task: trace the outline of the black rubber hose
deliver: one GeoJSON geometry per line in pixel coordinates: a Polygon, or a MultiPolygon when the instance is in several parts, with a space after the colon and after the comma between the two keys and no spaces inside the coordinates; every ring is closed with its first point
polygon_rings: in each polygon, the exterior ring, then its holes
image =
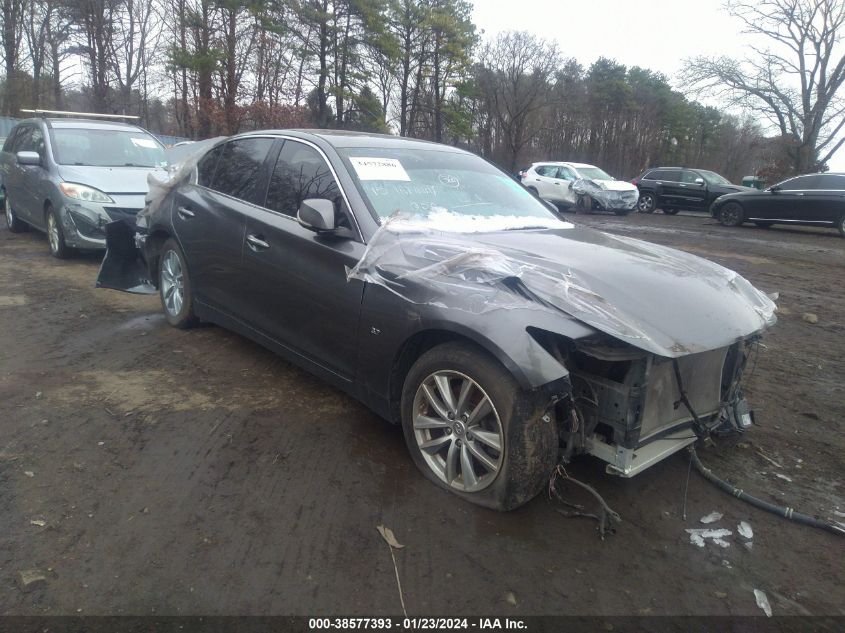
{"type": "Polygon", "coordinates": [[[692,462],[699,473],[706,479],[727,493],[754,506],[793,521],[830,532],[841,536],[845,535],[845,529],[835,524],[823,521],[811,516],[798,512],[791,508],[773,504],[754,497],[719,478],[703,465],[698,457],[694,445],[689,447],[692,462]]]}

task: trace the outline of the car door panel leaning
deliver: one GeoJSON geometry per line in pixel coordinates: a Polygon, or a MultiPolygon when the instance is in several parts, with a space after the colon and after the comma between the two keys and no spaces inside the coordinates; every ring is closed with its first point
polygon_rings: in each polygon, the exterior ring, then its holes
{"type": "MultiPolygon", "coordinates": [[[[216,283],[213,269],[192,281],[196,316],[240,332],[328,380],[393,422],[401,423],[414,461],[431,481],[474,502],[502,510],[519,506],[538,492],[558,460],[587,452],[608,462],[608,471],[629,477],[716,429],[743,430],[752,417],[742,393],[741,378],[749,348],[775,320],[773,302],[739,275],[701,258],[633,239],[603,234],[563,222],[508,176],[468,152],[434,144],[385,136],[333,132],[265,131],[283,144],[277,155],[270,152],[263,167],[285,175],[275,186],[268,180],[262,200],[242,209],[246,228],[240,238],[244,269],[241,282],[217,303],[206,302],[203,286],[216,283]],[[308,207],[335,210],[328,227],[305,219],[308,207]],[[683,390],[692,408],[677,405],[683,390]]],[[[135,236],[118,224],[107,227],[109,249],[99,275],[98,285],[139,292],[156,292],[161,246],[173,235],[176,215],[170,211],[183,190],[216,187],[214,180],[202,185],[203,159],[182,169],[140,216],[135,236]]],[[[197,211],[196,221],[215,223],[214,216],[197,211]]],[[[192,275],[191,253],[186,251],[188,275],[192,275]]]]}

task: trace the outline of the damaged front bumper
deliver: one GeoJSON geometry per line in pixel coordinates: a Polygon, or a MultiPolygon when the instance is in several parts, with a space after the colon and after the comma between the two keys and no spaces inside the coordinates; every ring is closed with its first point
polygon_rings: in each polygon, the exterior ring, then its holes
{"type": "Polygon", "coordinates": [[[157,294],[157,288],[151,277],[148,264],[144,256],[145,250],[146,235],[140,227],[133,228],[126,222],[118,220],[105,225],[105,243],[107,247],[106,254],[101,264],[95,287],[114,289],[137,294],[157,294]]]}

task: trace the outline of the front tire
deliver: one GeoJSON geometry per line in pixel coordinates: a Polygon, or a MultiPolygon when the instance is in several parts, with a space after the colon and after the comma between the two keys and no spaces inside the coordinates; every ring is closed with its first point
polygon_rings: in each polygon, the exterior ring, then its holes
{"type": "Polygon", "coordinates": [[[47,237],[51,255],[58,259],[65,259],[71,254],[72,250],[66,243],[58,216],[52,208],[48,206],[45,217],[46,219],[47,237]]]}
{"type": "Polygon", "coordinates": [[[423,354],[412,367],[404,383],[401,406],[404,436],[414,462],[429,480],[475,504],[502,511],[511,510],[527,502],[542,490],[557,462],[558,450],[557,432],[552,415],[545,412],[546,403],[538,393],[524,391],[498,361],[481,350],[465,343],[444,343],[423,354]]]}
{"type": "Polygon", "coordinates": [[[184,255],[175,240],[169,238],[163,245],[159,259],[159,272],[158,279],[159,293],[164,313],[167,320],[172,326],[181,329],[187,329],[196,325],[198,320],[194,313],[192,288],[184,255]]]}
{"type": "Polygon", "coordinates": [[[719,215],[719,220],[722,225],[732,227],[741,225],[744,221],[744,211],[741,205],[736,202],[727,202],[721,209],[719,215]]]}
{"type": "Polygon", "coordinates": [[[4,197],[5,214],[8,230],[13,233],[18,233],[26,231],[28,227],[26,223],[19,219],[15,213],[12,205],[8,197],[8,193],[4,197]]]}
{"type": "Polygon", "coordinates": [[[656,208],[656,199],[653,193],[645,192],[641,193],[637,204],[637,210],[641,213],[653,213],[656,208]]]}

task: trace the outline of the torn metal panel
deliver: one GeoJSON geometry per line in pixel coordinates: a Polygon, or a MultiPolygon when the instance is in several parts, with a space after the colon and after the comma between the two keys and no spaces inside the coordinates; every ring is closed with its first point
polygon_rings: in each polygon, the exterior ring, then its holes
{"type": "Polygon", "coordinates": [[[523,225],[517,241],[509,230],[485,230],[482,222],[473,233],[434,230],[443,225],[397,215],[385,222],[368,245],[365,255],[348,273],[348,278],[377,284],[408,301],[479,314],[494,310],[520,308],[563,313],[633,346],[669,358],[724,348],[775,323],[775,303],[736,273],[700,257],[626,237],[614,236],[568,225],[531,231],[529,218],[520,218],[523,225]]]}
{"type": "MultiPolygon", "coordinates": [[[[618,183],[621,187],[617,186],[617,181],[596,181],[588,179],[577,179],[572,184],[572,189],[575,194],[594,200],[605,210],[632,210],[636,207],[639,197],[638,190],[627,183],[618,183]]],[[[591,205],[586,207],[591,208],[591,205]]]]}

